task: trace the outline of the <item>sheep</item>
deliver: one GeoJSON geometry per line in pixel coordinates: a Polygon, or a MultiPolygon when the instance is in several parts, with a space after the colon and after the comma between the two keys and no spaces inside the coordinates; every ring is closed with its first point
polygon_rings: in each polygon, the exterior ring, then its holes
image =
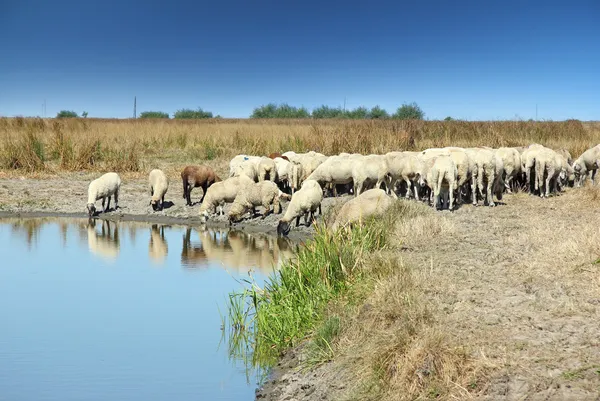
{"type": "Polygon", "coordinates": [[[233,177],[235,172],[239,166],[243,163],[247,161],[253,161],[257,165],[261,158],[257,156],[240,155],[236,155],[230,162],[229,167],[230,165],[229,176],[233,177]]]}
{"type": "MultiPolygon", "coordinates": [[[[318,166],[305,180],[317,180],[323,187],[327,184],[348,184],[353,181],[352,172],[353,165],[356,161],[356,158],[332,156],[325,162],[318,166]]],[[[333,191],[336,198],[337,196],[337,190],[334,185],[333,191]]]]}
{"type": "Polygon", "coordinates": [[[165,195],[168,189],[169,183],[169,179],[162,170],[157,169],[153,169],[149,175],[149,186],[151,198],[150,203],[154,211],[159,210],[163,210],[164,206],[164,201],[165,195]]]}
{"type": "Polygon", "coordinates": [[[502,192],[504,188],[504,184],[502,177],[504,168],[502,160],[498,157],[494,151],[481,148],[471,148],[467,151],[473,159],[475,168],[472,178],[472,204],[477,207],[477,188],[480,195],[489,206],[495,206],[493,198],[494,193],[499,201],[502,199],[502,192]],[[486,192],[484,196],[484,185],[486,188],[486,192]]]}
{"type": "Polygon", "coordinates": [[[542,149],[536,153],[535,168],[536,173],[535,182],[535,191],[539,190],[542,198],[549,196],[551,188],[551,183],[556,189],[558,177],[563,167],[561,161],[561,156],[551,149],[542,149]]]}
{"type": "Polygon", "coordinates": [[[280,157],[273,158],[276,168],[276,173],[277,181],[282,189],[283,190],[287,189],[289,185],[289,177],[291,173],[291,167],[292,163],[288,160],[280,157]]]}
{"type": "Polygon", "coordinates": [[[266,209],[262,217],[263,219],[271,213],[279,214],[281,210],[280,199],[290,199],[290,196],[280,191],[276,184],[270,181],[263,181],[259,183],[253,183],[246,186],[237,194],[229,211],[228,216],[230,224],[239,221],[242,215],[251,210],[255,215],[255,206],[262,206],[266,209]]]}
{"type": "Polygon", "coordinates": [[[360,224],[365,220],[371,217],[379,216],[384,214],[394,202],[392,197],[388,196],[384,190],[378,188],[374,188],[364,192],[358,196],[345,203],[337,214],[335,219],[331,227],[331,231],[335,231],[344,226],[356,223],[360,224]]]}
{"type": "Polygon", "coordinates": [[[456,189],[458,182],[458,170],[451,156],[441,155],[435,158],[432,168],[428,171],[427,180],[434,194],[434,202],[433,206],[437,209],[441,209],[441,197],[444,196],[444,200],[449,195],[449,202],[448,206],[449,210],[452,210],[454,205],[454,190],[456,189]]]}
{"type": "Polygon", "coordinates": [[[200,206],[199,213],[202,222],[205,223],[208,219],[210,213],[214,213],[216,212],[221,215],[224,215],[223,207],[225,203],[232,203],[239,192],[243,190],[245,186],[254,184],[254,181],[250,178],[243,174],[242,175],[228,178],[222,181],[214,183],[208,190],[203,202],[200,206]]]}
{"type": "Polygon", "coordinates": [[[302,182],[302,178],[304,174],[303,168],[301,164],[292,162],[289,167],[288,174],[288,184],[291,189],[292,196],[296,190],[300,189],[302,182]]]}
{"type": "Polygon", "coordinates": [[[556,153],[562,156],[566,161],[569,165],[572,165],[573,164],[573,160],[571,155],[569,151],[567,149],[563,148],[556,150],[556,153]]]}
{"type": "Polygon", "coordinates": [[[88,191],[88,197],[87,208],[89,216],[92,217],[96,211],[95,202],[100,199],[102,199],[103,212],[106,213],[110,207],[111,197],[114,196],[115,206],[115,210],[118,209],[118,197],[121,184],[121,180],[118,174],[114,172],[109,172],[94,180],[89,184],[88,191]],[[107,201],[105,206],[106,199],[107,201]]]}
{"type": "Polygon", "coordinates": [[[290,161],[288,157],[281,154],[282,153],[277,152],[273,152],[268,155],[268,157],[272,159],[281,158],[289,162],[290,161]]]}
{"type": "Polygon", "coordinates": [[[388,172],[386,176],[386,183],[387,193],[397,198],[395,190],[396,184],[399,180],[403,180],[406,184],[407,188],[406,195],[407,200],[410,197],[412,185],[414,184],[414,196],[416,200],[419,200],[419,186],[418,182],[422,173],[424,166],[423,162],[416,154],[412,154],[409,152],[388,152],[385,156],[388,167],[388,172]]]}
{"type": "Polygon", "coordinates": [[[306,180],[303,184],[302,188],[293,195],[284,216],[279,222],[277,228],[278,235],[288,235],[290,230],[290,222],[296,217],[296,227],[298,227],[300,219],[300,216],[304,216],[305,225],[309,226],[314,216],[315,211],[318,209],[320,215],[322,215],[321,204],[323,197],[323,190],[317,181],[311,180],[306,180]]]}
{"type": "Polygon", "coordinates": [[[457,184],[456,188],[458,193],[458,202],[462,204],[463,198],[463,190],[467,190],[468,195],[468,187],[472,178],[474,167],[474,161],[469,156],[467,152],[464,148],[452,147],[445,148],[445,150],[449,152],[450,156],[456,165],[458,174],[457,179],[457,184]]]}
{"type": "Polygon", "coordinates": [[[198,166],[187,166],[182,170],[181,175],[183,186],[183,198],[186,199],[186,205],[192,206],[191,197],[191,189],[198,187],[202,187],[203,191],[202,197],[200,201],[202,203],[206,194],[207,190],[213,183],[221,181],[212,168],[205,165],[200,165],[198,166]]]}
{"type": "Polygon", "coordinates": [[[357,158],[356,163],[353,163],[352,170],[352,178],[354,185],[354,196],[360,195],[364,190],[365,185],[375,183],[375,188],[379,188],[382,182],[383,183],[388,172],[388,167],[385,156],[377,155],[369,155],[359,158],[357,158]]]}
{"type": "Polygon", "coordinates": [[[245,175],[250,178],[255,182],[259,182],[258,173],[258,167],[256,161],[252,160],[246,160],[235,168],[234,174],[230,177],[236,177],[241,175],[245,175]]]}
{"type": "Polygon", "coordinates": [[[512,183],[513,179],[519,175],[521,171],[522,166],[521,161],[521,156],[519,153],[519,151],[514,148],[506,147],[502,147],[496,150],[497,154],[502,160],[504,167],[505,176],[504,180],[506,189],[508,193],[512,193],[512,183]]]}
{"type": "Polygon", "coordinates": [[[267,176],[271,182],[275,182],[277,179],[277,170],[275,162],[270,158],[266,157],[262,157],[258,163],[257,167],[258,177],[259,182],[266,180],[267,176]]]}
{"type": "Polygon", "coordinates": [[[598,168],[600,168],[600,144],[599,144],[583,152],[573,163],[573,169],[576,176],[577,177],[576,186],[582,186],[584,183],[586,178],[589,176],[592,181],[592,185],[596,185],[596,177],[598,168]]]}

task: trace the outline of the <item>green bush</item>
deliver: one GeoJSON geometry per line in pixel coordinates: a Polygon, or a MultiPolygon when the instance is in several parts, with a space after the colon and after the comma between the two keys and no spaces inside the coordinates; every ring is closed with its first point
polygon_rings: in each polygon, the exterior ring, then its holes
{"type": "Polygon", "coordinates": [[[63,110],[61,110],[61,111],[57,113],[56,118],[75,118],[79,117],[77,113],[73,111],[63,110]]]}
{"type": "Polygon", "coordinates": [[[140,113],[139,118],[164,118],[168,119],[169,117],[169,113],[158,111],[147,111],[140,113]]]}
{"type": "Polygon", "coordinates": [[[250,118],[310,118],[310,112],[304,107],[296,108],[298,107],[291,106],[285,103],[278,105],[274,103],[269,103],[269,104],[258,107],[254,109],[252,114],[250,118]]]}
{"type": "Polygon", "coordinates": [[[339,107],[338,108],[334,108],[324,105],[323,105],[312,110],[312,117],[316,119],[324,119],[343,118],[345,113],[343,109],[339,107]]]}
{"type": "Polygon", "coordinates": [[[196,110],[188,109],[180,109],[174,113],[174,119],[208,119],[213,118],[213,113],[208,111],[204,111],[201,107],[196,110]]]}
{"type": "Polygon", "coordinates": [[[415,120],[423,120],[425,115],[419,106],[414,102],[406,105],[406,103],[399,107],[392,117],[392,118],[406,120],[410,119],[415,120]]]}

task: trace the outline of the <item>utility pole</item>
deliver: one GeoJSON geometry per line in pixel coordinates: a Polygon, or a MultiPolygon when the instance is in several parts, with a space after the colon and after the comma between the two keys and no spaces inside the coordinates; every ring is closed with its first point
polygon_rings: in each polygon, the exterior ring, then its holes
{"type": "Polygon", "coordinates": [[[344,103],[343,110],[345,114],[346,106],[346,97],[344,97],[344,103]]]}
{"type": "Polygon", "coordinates": [[[536,102],[536,122],[538,119],[538,106],[536,102]]]}
{"type": "Polygon", "coordinates": [[[136,96],[134,96],[134,102],[133,117],[135,120],[136,116],[136,96]]]}

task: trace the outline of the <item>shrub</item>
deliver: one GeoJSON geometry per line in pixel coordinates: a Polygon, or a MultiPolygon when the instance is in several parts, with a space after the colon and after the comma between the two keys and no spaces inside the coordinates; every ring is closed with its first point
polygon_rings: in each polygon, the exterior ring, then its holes
{"type": "Polygon", "coordinates": [[[406,103],[399,107],[392,117],[393,118],[407,120],[405,119],[419,120],[423,120],[425,114],[417,104],[414,102],[406,105],[406,103]]]}
{"type": "Polygon", "coordinates": [[[169,113],[158,111],[147,111],[140,113],[139,119],[140,118],[164,118],[168,119],[169,117],[169,113]]]}
{"type": "Polygon", "coordinates": [[[316,108],[312,110],[312,117],[316,119],[327,119],[340,118],[344,117],[344,111],[341,107],[334,108],[324,105],[316,108]]]}
{"type": "Polygon", "coordinates": [[[371,119],[384,119],[389,118],[389,115],[387,111],[379,106],[378,104],[371,109],[369,114],[371,119]]]}
{"type": "Polygon", "coordinates": [[[198,110],[186,109],[180,109],[174,113],[174,119],[206,119],[213,118],[213,113],[211,112],[202,110],[202,108],[198,108],[198,110]]]}
{"type": "Polygon", "coordinates": [[[269,103],[269,104],[258,107],[254,109],[252,114],[249,118],[290,118],[294,119],[299,118],[309,118],[310,114],[308,110],[304,107],[297,107],[291,106],[285,103],[278,105],[274,103],[269,103]]]}
{"type": "Polygon", "coordinates": [[[59,112],[58,112],[56,116],[56,118],[75,118],[79,117],[77,113],[73,111],[63,110],[59,112]]]}

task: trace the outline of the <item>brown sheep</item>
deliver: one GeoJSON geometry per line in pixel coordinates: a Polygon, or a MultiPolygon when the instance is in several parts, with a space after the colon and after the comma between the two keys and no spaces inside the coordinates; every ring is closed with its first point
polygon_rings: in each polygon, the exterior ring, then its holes
{"type": "Polygon", "coordinates": [[[201,204],[206,194],[207,190],[213,183],[221,181],[212,168],[205,165],[200,165],[198,166],[186,166],[181,173],[183,184],[183,196],[188,206],[192,205],[190,197],[191,191],[193,188],[202,187],[203,191],[202,199],[200,200],[201,204]]]}
{"type": "Polygon", "coordinates": [[[288,157],[287,156],[283,156],[281,153],[277,152],[274,152],[268,155],[269,158],[274,159],[277,157],[279,157],[285,160],[290,161],[288,157]]]}

